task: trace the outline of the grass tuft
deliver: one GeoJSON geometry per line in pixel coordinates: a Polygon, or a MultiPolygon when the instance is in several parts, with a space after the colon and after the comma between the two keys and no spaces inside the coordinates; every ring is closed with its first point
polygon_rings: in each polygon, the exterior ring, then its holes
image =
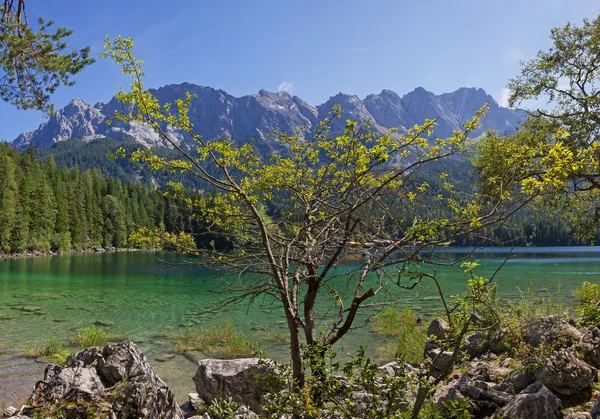
{"type": "Polygon", "coordinates": [[[74,339],[74,343],[82,347],[87,348],[97,346],[102,346],[106,344],[107,338],[107,333],[99,327],[95,326],[90,326],[90,327],[79,329],[77,335],[74,339]]]}
{"type": "Polygon", "coordinates": [[[182,334],[174,336],[177,340],[176,346],[178,350],[185,351],[198,351],[212,357],[240,358],[260,355],[260,351],[255,344],[250,341],[245,335],[237,331],[233,325],[228,321],[223,324],[214,325],[198,329],[188,329],[182,334]]]}
{"type": "Polygon", "coordinates": [[[406,362],[413,363],[420,363],[423,359],[424,350],[427,339],[426,324],[418,322],[417,317],[408,307],[400,312],[397,308],[391,307],[387,307],[375,316],[372,323],[373,330],[380,334],[385,335],[391,338],[390,342],[379,350],[385,359],[390,360],[399,358],[406,362]]]}

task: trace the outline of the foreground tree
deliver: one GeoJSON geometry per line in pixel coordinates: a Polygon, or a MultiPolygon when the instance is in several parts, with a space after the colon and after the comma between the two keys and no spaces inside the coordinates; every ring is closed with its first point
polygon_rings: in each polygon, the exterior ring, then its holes
{"type": "MultiPolygon", "coordinates": [[[[215,248],[197,249],[192,236],[165,236],[162,231],[140,230],[135,238],[159,245],[167,239],[181,250],[201,256],[201,264],[234,274],[226,277],[228,292],[237,291],[235,296],[221,302],[227,304],[260,298],[278,302],[289,331],[293,376],[297,387],[304,386],[303,344],[322,354],[351,330],[362,310],[380,302],[396,287],[412,289],[423,280],[431,280],[438,289],[449,320],[451,308],[446,305],[433,262],[429,262],[428,253],[459,236],[480,234],[480,240],[486,240],[485,233],[498,226],[531,198],[515,196],[510,199],[504,194],[477,195],[471,199],[459,196],[442,171],[436,186],[417,181],[421,170],[447,158],[467,157],[474,150],[468,134],[477,127],[485,109],[481,111],[450,138],[434,138],[435,121],[429,120],[403,133],[393,130],[381,135],[373,131],[370,125],[348,121],[344,132],[333,135],[328,131],[332,121],[342,115],[339,107],[311,133],[281,134],[275,139],[280,151],[269,158],[262,157],[248,144],[238,144],[229,139],[206,140],[197,135],[187,115],[192,96],[188,95],[172,104],[160,104],[145,87],[141,62],[132,55],[133,40],[120,38],[106,42],[104,56],[112,58],[133,79],[130,91],[119,90],[117,97],[125,106],[116,115],[117,120],[147,124],[179,151],[181,159],[168,160],[153,154],[151,150],[140,150],[129,156],[132,160],[147,162],[156,170],[186,173],[203,180],[206,193],[186,201],[198,217],[212,224],[213,229],[237,244],[233,250],[222,252],[215,248]],[[184,132],[192,143],[190,147],[173,140],[169,134],[171,128],[184,132]],[[347,264],[352,246],[360,245],[363,256],[347,264]]],[[[184,192],[181,184],[171,184],[174,195],[184,192]]],[[[116,155],[125,156],[121,149],[116,155]]]]}
{"type": "Polygon", "coordinates": [[[61,26],[52,32],[53,20],[47,21],[40,16],[36,29],[28,23],[24,0],[5,0],[0,8],[0,67],[3,74],[0,74],[0,98],[20,109],[37,109],[50,114],[54,111],[49,96],[61,85],[73,85],[72,77],[95,60],[89,56],[89,47],[68,52],[65,40],[73,31],[61,26]]]}
{"type": "Polygon", "coordinates": [[[522,193],[540,195],[538,202],[546,209],[568,218],[571,223],[577,227],[577,234],[583,238],[593,239],[600,221],[600,94],[600,16],[593,21],[585,20],[581,26],[567,25],[561,28],[554,28],[551,32],[552,47],[547,51],[540,51],[534,59],[524,63],[520,75],[508,83],[511,90],[510,102],[512,106],[522,105],[533,99],[535,104],[547,99],[548,109],[526,108],[529,118],[515,135],[500,138],[494,134],[488,135],[481,148],[484,152],[479,162],[480,167],[492,180],[510,174],[522,193]]]}

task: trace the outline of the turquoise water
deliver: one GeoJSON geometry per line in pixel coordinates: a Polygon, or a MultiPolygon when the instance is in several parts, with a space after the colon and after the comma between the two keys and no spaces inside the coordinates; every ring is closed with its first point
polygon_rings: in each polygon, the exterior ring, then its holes
{"type": "MultiPolygon", "coordinates": [[[[107,329],[109,334],[120,334],[138,342],[158,374],[175,389],[179,399],[194,388],[191,380],[196,366],[174,350],[174,343],[166,335],[180,332],[186,328],[219,323],[228,320],[262,346],[266,353],[281,361],[287,361],[286,345],[269,339],[270,334],[285,332],[285,323],[278,306],[266,303],[249,306],[246,302],[227,307],[216,313],[205,312],[228,294],[221,281],[209,272],[197,266],[166,267],[167,264],[189,260],[180,255],[160,253],[119,252],[100,254],[85,254],[6,260],[0,261],[0,313],[9,319],[0,321],[0,398],[21,392],[41,377],[40,366],[22,356],[26,347],[42,346],[51,335],[64,340],[71,339],[79,328],[86,327],[97,321],[112,323],[107,329]],[[166,362],[159,362],[155,359],[171,353],[177,356],[166,362]],[[24,306],[40,307],[37,312],[30,313],[20,310],[24,306]],[[222,295],[214,290],[226,291],[222,295]]],[[[497,275],[499,295],[508,298],[518,297],[519,291],[531,286],[539,293],[552,293],[568,305],[572,302],[572,291],[586,281],[600,283],[600,248],[528,248],[516,250],[514,256],[497,275]]],[[[396,301],[398,305],[411,307],[421,315],[430,316],[440,312],[441,307],[433,285],[425,281],[413,291],[396,290],[390,295],[379,293],[377,302],[396,301]]],[[[384,343],[381,337],[372,332],[366,320],[375,309],[363,311],[355,323],[360,327],[340,344],[348,351],[360,345],[368,345],[370,356],[377,356],[377,348],[384,343]]],[[[446,295],[458,294],[466,289],[466,277],[457,269],[438,267],[438,275],[446,295]]],[[[507,249],[481,249],[473,256],[481,265],[478,274],[491,276],[505,257],[507,249]]],[[[440,251],[438,257],[456,258],[465,255],[464,250],[447,248],[440,251]]],[[[327,309],[331,300],[326,294],[321,309],[327,309]]],[[[337,284],[345,284],[345,278],[340,277],[337,284]]],[[[338,273],[344,273],[346,268],[339,268],[338,273]]]]}

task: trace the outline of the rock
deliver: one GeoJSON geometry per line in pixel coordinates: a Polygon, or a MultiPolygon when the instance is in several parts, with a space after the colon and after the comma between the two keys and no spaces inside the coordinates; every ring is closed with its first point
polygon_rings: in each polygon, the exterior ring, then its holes
{"type": "Polygon", "coordinates": [[[434,394],[433,401],[442,407],[445,401],[463,399],[469,399],[472,413],[476,417],[483,417],[488,416],[507,404],[515,397],[513,392],[507,387],[493,386],[483,381],[474,379],[467,375],[452,381],[446,386],[434,394]]]}
{"type": "Polygon", "coordinates": [[[245,406],[241,406],[236,410],[235,414],[234,419],[259,419],[259,416],[245,406]]]}
{"type": "Polygon", "coordinates": [[[562,347],[568,347],[579,342],[582,336],[581,332],[571,325],[561,316],[549,316],[536,319],[526,322],[522,325],[523,335],[523,339],[526,343],[536,347],[545,342],[562,347]]]}
{"type": "Polygon", "coordinates": [[[243,403],[255,411],[260,411],[260,401],[266,390],[264,380],[278,372],[268,363],[257,358],[246,358],[230,360],[208,359],[199,361],[199,367],[193,379],[196,391],[206,403],[210,403],[214,400],[223,396],[230,396],[235,400],[243,403]]]}
{"type": "Polygon", "coordinates": [[[528,419],[538,418],[542,419],[562,419],[563,417],[561,401],[547,388],[543,384],[536,382],[525,389],[513,399],[503,408],[492,417],[497,418],[528,419]]]}
{"type": "Polygon", "coordinates": [[[379,367],[379,370],[382,375],[389,377],[393,377],[399,374],[403,375],[412,374],[416,374],[420,372],[419,368],[415,367],[410,364],[406,363],[400,364],[396,361],[392,361],[379,367]]]}
{"type": "Polygon", "coordinates": [[[18,409],[12,406],[7,406],[4,410],[3,416],[6,417],[10,417],[17,414],[18,413],[18,409]]]}
{"type": "Polygon", "coordinates": [[[506,377],[508,376],[511,371],[507,368],[501,367],[489,362],[479,361],[472,361],[468,366],[469,375],[473,377],[474,379],[483,381],[499,383],[506,377]]]}
{"type": "Polygon", "coordinates": [[[383,365],[379,367],[379,369],[382,375],[389,377],[393,377],[397,374],[396,373],[399,368],[399,366],[397,362],[394,361],[383,365]]]}
{"type": "Polygon", "coordinates": [[[32,313],[41,310],[41,307],[33,306],[23,306],[20,310],[24,312],[32,313]]]}
{"type": "Polygon", "coordinates": [[[585,412],[568,412],[570,413],[565,413],[564,418],[565,419],[591,419],[592,417],[589,413],[585,412]]]}
{"type": "Polygon", "coordinates": [[[526,374],[519,370],[512,370],[508,375],[503,382],[512,388],[516,392],[514,393],[519,393],[530,385],[535,381],[534,377],[532,375],[526,374]]]}
{"type": "Polygon", "coordinates": [[[434,374],[438,374],[446,372],[450,368],[452,363],[453,353],[448,351],[444,351],[440,349],[433,349],[429,352],[428,356],[432,363],[430,364],[434,374]]]}
{"type": "Polygon", "coordinates": [[[93,322],[93,325],[100,327],[112,327],[114,324],[114,322],[108,321],[102,321],[98,320],[93,322]]]}
{"type": "Polygon", "coordinates": [[[446,338],[451,329],[447,322],[441,318],[435,318],[430,324],[427,331],[428,336],[433,336],[439,340],[447,339],[446,338]]]}
{"type": "Polygon", "coordinates": [[[592,419],[600,419],[600,397],[598,397],[595,401],[592,407],[591,411],[591,415],[592,419]]]}
{"type": "Polygon", "coordinates": [[[596,368],[600,368],[600,329],[595,326],[590,326],[585,331],[580,342],[576,345],[576,349],[586,363],[596,368]]]}
{"type": "Polygon", "coordinates": [[[190,405],[193,411],[198,414],[204,414],[206,411],[207,404],[200,397],[198,393],[189,393],[188,396],[188,400],[189,398],[190,405]]]}
{"type": "Polygon", "coordinates": [[[165,354],[161,356],[155,358],[156,361],[161,362],[166,362],[175,358],[177,356],[173,354],[165,354]]]}
{"type": "Polygon", "coordinates": [[[491,335],[489,342],[489,348],[491,352],[496,354],[500,354],[504,352],[508,349],[506,345],[505,332],[501,330],[498,330],[491,335]]]}
{"type": "Polygon", "coordinates": [[[484,334],[478,332],[465,337],[461,343],[462,351],[469,355],[472,358],[479,357],[487,351],[489,347],[489,343],[484,334]]]}
{"type": "Polygon", "coordinates": [[[121,417],[127,415],[139,418],[149,418],[182,419],[183,415],[172,393],[167,386],[152,370],[135,344],[128,342],[115,345],[108,345],[103,348],[95,347],[84,350],[69,358],[64,368],[51,364],[46,368],[43,380],[38,382],[29,400],[29,406],[22,407],[22,413],[37,417],[44,417],[50,412],[60,412],[64,417],[71,418],[98,417],[121,417]]]}
{"type": "Polygon", "coordinates": [[[560,349],[559,351],[555,352],[545,364],[535,372],[535,378],[545,386],[552,391],[563,396],[569,396],[577,394],[584,390],[588,389],[590,385],[597,375],[597,371],[581,360],[577,358],[571,350],[560,349]]]}

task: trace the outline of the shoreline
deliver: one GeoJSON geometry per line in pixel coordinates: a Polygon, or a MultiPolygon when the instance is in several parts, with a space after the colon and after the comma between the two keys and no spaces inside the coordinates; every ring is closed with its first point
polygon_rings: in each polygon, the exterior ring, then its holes
{"type": "Polygon", "coordinates": [[[119,248],[111,247],[103,248],[99,246],[95,246],[85,250],[54,251],[43,252],[41,251],[35,251],[20,253],[0,253],[0,260],[20,259],[27,258],[45,257],[66,255],[89,254],[87,253],[98,254],[106,253],[127,252],[156,252],[157,249],[124,248],[119,248]]]}

